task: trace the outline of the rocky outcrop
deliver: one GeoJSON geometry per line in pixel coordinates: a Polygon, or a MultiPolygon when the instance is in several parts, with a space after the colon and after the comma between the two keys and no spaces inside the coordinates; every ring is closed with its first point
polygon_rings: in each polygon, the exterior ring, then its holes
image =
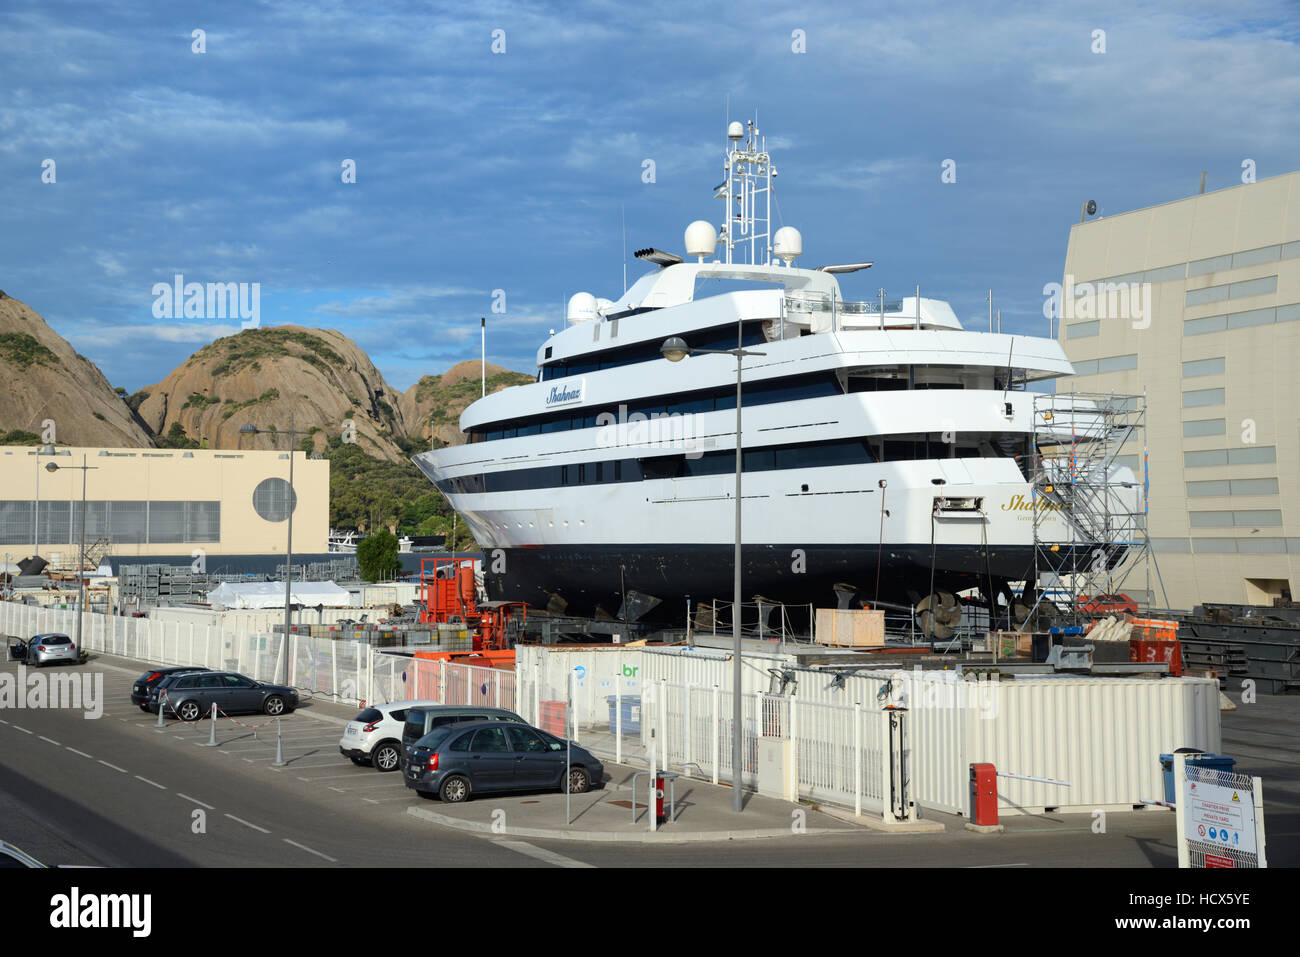
{"type": "MultiPolygon", "coordinates": [[[[460,362],[443,375],[425,375],[401,396],[401,408],[410,439],[425,447],[463,444],[467,439],[459,427],[459,417],[466,407],[481,396],[483,369],[479,360],[460,362]]],[[[486,364],[486,388],[489,393],[535,381],[533,376],[512,372],[500,366],[486,364]]]]}
{"type": "Polygon", "coordinates": [[[64,445],[146,447],[153,445],[151,436],[139,425],[122,395],[114,390],[97,366],[79,354],[29,306],[0,292],[0,433],[0,440],[12,444],[37,444],[50,439],[64,445]]]}
{"type": "MultiPolygon", "coordinates": [[[[285,440],[269,432],[289,427],[291,415],[295,429],[309,431],[313,450],[322,452],[330,436],[351,435],[364,451],[394,462],[408,457],[400,444],[407,436],[400,393],[392,391],[367,355],[341,332],[289,325],[246,330],[204,346],[161,382],[142,390],[149,394],[139,405],[139,415],[163,442],[194,441],[214,448],[285,449],[285,440]],[[250,424],[267,432],[241,436],[240,428],[250,424]]],[[[305,437],[298,437],[293,446],[300,447],[305,437]]]]}

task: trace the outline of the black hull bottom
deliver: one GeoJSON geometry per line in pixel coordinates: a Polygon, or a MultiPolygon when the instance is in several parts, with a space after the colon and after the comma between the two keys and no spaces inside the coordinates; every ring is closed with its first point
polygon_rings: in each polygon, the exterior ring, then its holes
{"type": "MultiPolygon", "coordinates": [[[[484,568],[489,597],[499,600],[523,601],[536,608],[552,608],[574,616],[618,615],[624,594],[634,591],[657,597],[662,602],[645,618],[665,622],[685,622],[687,598],[696,606],[714,599],[730,601],[733,595],[733,545],[686,545],[584,546],[485,549],[484,568]]],[[[996,592],[1002,582],[1032,579],[1034,570],[1033,546],[939,546],[932,551],[928,544],[883,549],[878,564],[876,548],[835,545],[801,547],[757,545],[743,547],[742,595],[747,602],[755,596],[792,605],[836,607],[835,585],[843,583],[859,588],[858,599],[909,605],[930,594],[933,556],[933,589],[956,592],[975,587],[996,592]]],[[[1082,568],[1089,560],[1089,550],[1079,546],[1076,558],[1082,568]]]]}

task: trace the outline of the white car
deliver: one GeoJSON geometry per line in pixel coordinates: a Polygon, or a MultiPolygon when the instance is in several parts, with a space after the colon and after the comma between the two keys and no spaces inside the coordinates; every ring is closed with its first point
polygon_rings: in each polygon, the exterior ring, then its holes
{"type": "Polygon", "coordinates": [[[424,700],[407,700],[366,707],[346,727],[339,744],[340,752],[358,765],[370,764],[382,773],[398,769],[402,747],[402,734],[407,712],[411,707],[437,705],[437,702],[424,700]]]}

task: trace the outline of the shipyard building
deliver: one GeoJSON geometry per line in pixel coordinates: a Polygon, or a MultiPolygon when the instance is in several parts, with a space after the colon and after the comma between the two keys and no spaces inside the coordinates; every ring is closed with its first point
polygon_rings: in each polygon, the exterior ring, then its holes
{"type": "MultiPolygon", "coordinates": [[[[1060,339],[1077,375],[1058,384],[1058,391],[1145,394],[1150,490],[1149,536],[1169,607],[1188,609],[1203,601],[1265,604],[1293,596],[1300,577],[1300,298],[1300,171],[1073,226],[1070,232],[1061,305],[1060,339]]],[[[1122,460],[1141,475],[1143,449],[1136,439],[1122,450],[1122,460]]],[[[1153,604],[1166,601],[1153,575],[1153,604]]]]}
{"type": "Polygon", "coordinates": [[[0,556],[15,561],[36,551],[56,568],[74,564],[80,538],[83,489],[81,465],[85,464],[85,539],[90,563],[108,554],[123,556],[189,555],[197,548],[210,555],[272,555],[285,553],[287,519],[292,507],[294,548],[300,553],[325,553],[329,545],[329,463],[295,451],[292,499],[289,493],[289,453],[274,451],[175,450],[45,446],[0,448],[0,556]]]}

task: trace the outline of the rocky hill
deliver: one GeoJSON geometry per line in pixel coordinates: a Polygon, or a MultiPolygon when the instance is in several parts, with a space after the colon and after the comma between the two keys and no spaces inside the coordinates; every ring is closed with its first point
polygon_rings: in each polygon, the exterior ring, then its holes
{"type": "MultiPolygon", "coordinates": [[[[392,389],[366,354],[341,332],[289,325],[246,330],[204,346],[160,382],[127,396],[111,387],[96,365],[80,355],[32,309],[0,292],[0,404],[0,444],[35,444],[41,440],[44,420],[54,420],[57,443],[133,447],[285,448],[273,433],[241,437],[240,428],[248,423],[268,432],[287,427],[292,414],[296,428],[309,431],[313,451],[324,452],[331,437],[341,437],[349,420],[359,449],[384,461],[407,463],[412,452],[438,445],[457,445],[466,441],[458,426],[460,413],[480,395],[480,362],[466,360],[443,374],[424,376],[404,393],[392,389]]],[[[488,392],[534,381],[533,377],[490,364],[486,368],[488,392]]]]}
{"type": "Polygon", "coordinates": [[[203,347],[158,384],[143,389],[143,400],[137,398],[139,415],[165,443],[193,441],[217,448],[269,449],[286,447],[273,433],[241,437],[239,429],[247,423],[266,430],[287,428],[292,414],[297,430],[310,430],[313,450],[323,451],[330,436],[340,436],[350,420],[361,450],[389,461],[405,460],[407,431],[402,410],[402,395],[391,389],[366,354],[341,332],[288,325],[246,330],[203,347]]]}
{"type": "MultiPolygon", "coordinates": [[[[460,415],[466,407],[481,396],[481,362],[466,361],[457,364],[443,375],[425,375],[401,396],[401,409],[410,439],[426,449],[434,442],[439,445],[457,445],[466,442],[458,424],[460,415]]],[[[514,372],[489,363],[486,367],[486,388],[490,394],[512,386],[534,382],[534,376],[514,372]]]]}
{"type": "Polygon", "coordinates": [[[0,292],[0,442],[11,444],[36,444],[46,438],[44,421],[53,421],[55,441],[67,445],[150,447],[153,439],[134,417],[123,396],[113,389],[97,366],[79,354],[29,306],[0,292]]]}

